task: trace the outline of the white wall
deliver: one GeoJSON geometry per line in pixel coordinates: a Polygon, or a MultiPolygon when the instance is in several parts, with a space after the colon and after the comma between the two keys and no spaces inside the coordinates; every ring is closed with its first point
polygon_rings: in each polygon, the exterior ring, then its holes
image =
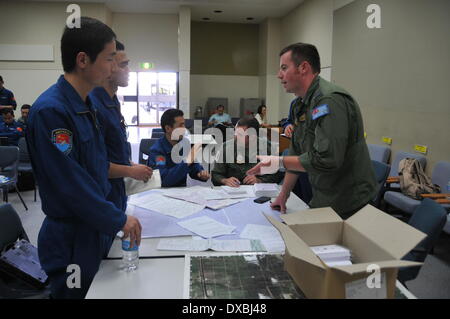
{"type": "Polygon", "coordinates": [[[112,27],[116,34],[119,41],[121,41],[125,46],[127,54],[130,59],[130,67],[132,71],[139,71],[139,63],[144,62],[150,62],[154,63],[155,67],[152,71],[164,72],[162,71],[178,72],[179,68],[178,57],[178,30],[179,20],[178,15],[137,14],[119,13],[113,13],[113,22],[112,27]]]}
{"type": "Polygon", "coordinates": [[[208,97],[228,97],[228,110],[231,116],[235,117],[239,116],[239,112],[240,98],[255,98],[259,97],[259,76],[238,76],[216,75],[195,75],[191,74],[190,83],[190,95],[191,117],[192,118],[196,107],[199,106],[205,107],[208,97]]]}
{"type": "MultiPolygon", "coordinates": [[[[284,47],[290,44],[298,42],[304,42],[314,44],[318,49],[321,59],[321,65],[323,69],[322,77],[330,79],[332,70],[331,66],[332,58],[333,12],[335,6],[335,0],[307,0],[281,20],[281,46],[284,47]]],[[[280,100],[279,114],[280,118],[287,117],[290,103],[295,95],[286,93],[281,90],[280,96],[280,100]]],[[[336,5],[342,5],[347,1],[340,0],[336,5]]]]}
{"type": "MultiPolygon", "coordinates": [[[[30,62],[16,61],[10,62],[0,61],[0,74],[4,79],[6,87],[14,92],[18,105],[16,112],[16,119],[20,114],[20,105],[25,104],[31,104],[46,89],[55,82],[62,72],[61,58],[59,44],[68,14],[66,10],[68,3],[39,3],[15,1],[7,2],[2,1],[1,6],[0,32],[0,44],[20,44],[53,45],[55,61],[51,62],[30,62]]],[[[82,15],[93,17],[105,22],[108,17],[107,9],[104,4],[80,4],[82,15]]]]}

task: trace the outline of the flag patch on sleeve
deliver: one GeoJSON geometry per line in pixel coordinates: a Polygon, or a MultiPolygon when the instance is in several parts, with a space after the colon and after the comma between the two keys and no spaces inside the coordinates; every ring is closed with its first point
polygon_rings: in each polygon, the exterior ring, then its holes
{"type": "Polygon", "coordinates": [[[166,164],[166,160],[164,156],[157,156],[156,159],[156,165],[159,166],[164,166],[166,164]]]}
{"type": "Polygon", "coordinates": [[[329,110],[328,105],[326,104],[315,107],[312,111],[312,120],[315,120],[330,113],[329,110]]]}
{"type": "Polygon", "coordinates": [[[52,131],[52,141],[55,146],[62,152],[67,155],[69,154],[72,149],[73,145],[72,138],[72,132],[66,129],[56,129],[52,131]]]}

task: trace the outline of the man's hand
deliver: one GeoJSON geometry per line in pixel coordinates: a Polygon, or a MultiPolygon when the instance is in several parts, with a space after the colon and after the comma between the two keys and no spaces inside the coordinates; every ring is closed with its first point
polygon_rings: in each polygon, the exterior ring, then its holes
{"type": "Polygon", "coordinates": [[[208,171],[204,170],[204,171],[199,172],[197,175],[198,178],[204,181],[207,181],[210,177],[210,173],[209,175],[208,171]]]}
{"type": "Polygon", "coordinates": [[[124,238],[130,237],[130,248],[133,248],[136,242],[139,247],[141,240],[141,234],[142,228],[140,223],[138,219],[132,216],[127,216],[127,220],[125,225],[123,229],[122,230],[124,233],[124,238]]]}
{"type": "Polygon", "coordinates": [[[257,183],[261,183],[261,180],[259,179],[254,175],[247,175],[243,180],[243,184],[248,185],[253,185],[257,183]]]}
{"type": "Polygon", "coordinates": [[[191,148],[190,152],[187,157],[186,162],[189,165],[191,165],[195,160],[197,156],[199,151],[201,151],[202,147],[202,144],[194,144],[191,148]]]}
{"type": "Polygon", "coordinates": [[[280,211],[282,213],[286,213],[286,202],[289,197],[290,194],[285,194],[284,192],[280,192],[280,193],[276,199],[272,202],[271,203],[271,207],[272,209],[280,211]]]}
{"type": "Polygon", "coordinates": [[[146,166],[147,165],[137,164],[139,165],[134,165],[129,167],[129,177],[133,178],[134,179],[146,182],[151,178],[153,171],[150,167],[146,166]]]}
{"type": "Polygon", "coordinates": [[[294,127],[294,125],[293,124],[289,124],[288,127],[287,125],[284,131],[284,133],[287,137],[291,138],[293,133],[294,127]]]}
{"type": "Polygon", "coordinates": [[[276,156],[256,156],[258,157],[256,158],[260,160],[260,163],[259,163],[251,169],[246,172],[247,175],[260,175],[271,174],[275,173],[279,170],[280,166],[280,157],[276,156]]]}
{"type": "Polygon", "coordinates": [[[240,181],[235,177],[229,177],[231,178],[222,179],[221,182],[223,184],[230,187],[239,187],[240,185],[240,181]]]}

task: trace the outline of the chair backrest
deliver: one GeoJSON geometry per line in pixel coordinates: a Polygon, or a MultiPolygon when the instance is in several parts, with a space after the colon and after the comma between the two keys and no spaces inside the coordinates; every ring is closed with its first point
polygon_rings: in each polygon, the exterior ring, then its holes
{"type": "Polygon", "coordinates": [[[19,148],[16,146],[0,146],[0,174],[8,177],[12,180],[17,180],[17,174],[19,159],[19,148]],[[8,170],[4,171],[2,170],[8,166],[8,170]]]}
{"type": "Polygon", "coordinates": [[[186,129],[191,130],[189,129],[193,128],[194,124],[194,119],[185,119],[185,125],[186,129]]]}
{"type": "Polygon", "coordinates": [[[436,184],[440,186],[442,194],[443,193],[447,193],[447,187],[450,180],[450,162],[446,162],[442,161],[443,162],[438,162],[433,169],[432,175],[431,179],[433,184],[436,184]]]}
{"type": "Polygon", "coordinates": [[[153,139],[154,138],[158,139],[159,138],[165,135],[165,133],[161,131],[156,131],[152,130],[151,138],[153,139]]]}
{"type": "Polygon", "coordinates": [[[20,218],[17,213],[14,209],[9,203],[5,203],[0,205],[0,252],[8,245],[13,243],[17,241],[17,239],[24,239],[28,240],[28,238],[21,222],[20,218]]]}
{"type": "Polygon", "coordinates": [[[392,162],[391,169],[389,175],[390,176],[398,176],[398,170],[400,161],[405,158],[411,158],[418,159],[423,169],[425,170],[427,162],[426,157],[422,155],[418,154],[415,154],[402,151],[399,151],[396,155],[394,161],[392,162]]]}
{"type": "Polygon", "coordinates": [[[21,137],[18,142],[19,152],[19,162],[22,163],[30,163],[30,158],[28,150],[27,143],[25,137],[21,137]]]}
{"type": "MultiPolygon", "coordinates": [[[[444,226],[447,220],[447,214],[443,206],[431,199],[425,198],[417,208],[415,209],[413,214],[409,221],[409,225],[421,231],[428,236],[423,240],[409,253],[402,259],[412,261],[423,262],[428,254],[435,245],[444,226]]],[[[420,267],[408,267],[400,269],[398,276],[398,279],[403,282],[415,279],[420,271],[420,267]]]]}
{"type": "Polygon", "coordinates": [[[382,163],[386,163],[387,165],[390,156],[391,150],[389,147],[380,145],[371,144],[367,144],[371,160],[374,160],[382,163]]]}
{"type": "Polygon", "coordinates": [[[389,174],[390,169],[390,165],[374,160],[372,160],[372,164],[374,169],[375,174],[377,183],[377,193],[373,201],[376,207],[378,207],[379,206],[383,190],[383,187],[389,174]]]}
{"type": "Polygon", "coordinates": [[[145,160],[144,158],[144,154],[148,156],[149,156],[150,152],[150,149],[154,143],[159,139],[157,138],[153,138],[149,139],[141,139],[139,147],[139,164],[144,164],[144,166],[147,162],[146,158],[145,160]]]}
{"type": "Polygon", "coordinates": [[[156,128],[152,128],[152,132],[164,132],[162,128],[160,127],[154,127],[156,128]]]}

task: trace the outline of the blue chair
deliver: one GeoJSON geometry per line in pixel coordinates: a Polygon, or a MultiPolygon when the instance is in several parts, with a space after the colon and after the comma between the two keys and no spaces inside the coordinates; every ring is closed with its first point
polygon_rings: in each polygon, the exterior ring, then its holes
{"type": "MultiPolygon", "coordinates": [[[[33,175],[33,171],[27,145],[26,139],[24,137],[20,138],[18,143],[19,151],[19,157],[18,172],[21,174],[31,174],[33,175]]],[[[36,184],[34,176],[33,176],[34,196],[34,201],[36,201],[36,184]]]]}
{"type": "Polygon", "coordinates": [[[377,182],[377,193],[373,200],[372,201],[373,206],[377,207],[377,209],[380,205],[381,198],[383,197],[384,190],[384,186],[390,170],[390,166],[382,162],[377,161],[372,159],[372,163],[374,170],[377,182]]]}
{"type": "Polygon", "coordinates": [[[138,158],[139,164],[147,165],[147,159],[144,158],[144,155],[149,156],[150,154],[150,149],[154,143],[159,139],[157,138],[153,138],[149,139],[141,139],[139,147],[139,160],[138,158]]]}
{"type": "Polygon", "coordinates": [[[9,179],[6,181],[0,182],[0,186],[3,190],[3,195],[6,202],[8,201],[8,192],[10,188],[14,188],[26,210],[28,209],[17,187],[18,168],[19,160],[19,148],[16,146],[0,146],[0,175],[4,176],[9,179]]]}
{"type": "MultiPolygon", "coordinates": [[[[447,214],[445,209],[441,205],[426,197],[421,203],[414,211],[414,212],[408,223],[411,226],[421,231],[428,236],[423,240],[410,252],[402,259],[405,260],[420,262],[424,262],[427,254],[431,252],[438,239],[447,219],[447,214]]],[[[415,279],[420,271],[420,267],[407,267],[399,270],[398,279],[403,285],[407,281],[415,279]]]]}
{"type": "Polygon", "coordinates": [[[154,138],[158,139],[165,135],[165,133],[161,131],[156,131],[152,130],[151,138],[153,139],[154,138]]]}
{"type": "Polygon", "coordinates": [[[371,144],[367,144],[371,160],[374,160],[383,163],[387,164],[391,153],[391,149],[389,147],[380,145],[371,144]]]}
{"type": "MultiPolygon", "coordinates": [[[[388,204],[400,210],[410,216],[421,203],[421,201],[409,197],[400,192],[392,191],[387,191],[384,195],[384,201],[388,204]]],[[[450,179],[450,162],[438,162],[433,170],[431,179],[432,183],[440,186],[441,192],[445,193],[446,191],[447,184],[450,179]]],[[[443,208],[450,211],[450,204],[440,204],[443,208]]]]}

